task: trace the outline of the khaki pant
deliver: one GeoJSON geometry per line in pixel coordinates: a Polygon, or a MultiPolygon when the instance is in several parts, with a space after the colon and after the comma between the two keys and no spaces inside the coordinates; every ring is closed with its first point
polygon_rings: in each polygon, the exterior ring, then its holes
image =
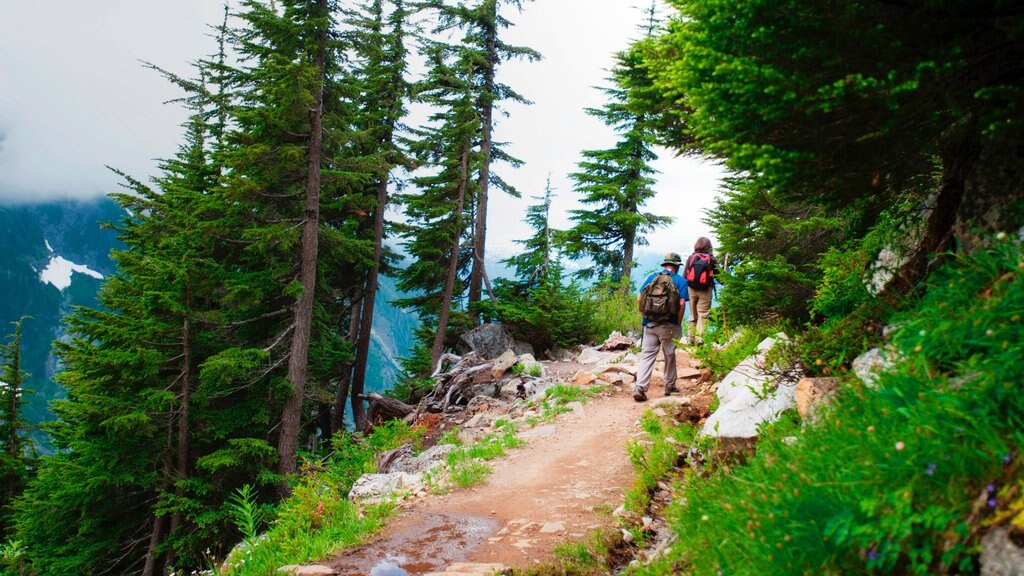
{"type": "Polygon", "coordinates": [[[673,340],[681,338],[681,327],[675,324],[664,323],[645,327],[643,332],[641,356],[637,374],[637,381],[635,389],[646,392],[649,386],[657,356],[659,351],[663,352],[665,360],[664,375],[664,382],[667,390],[674,390],[677,376],[675,348],[673,340]]]}
{"type": "Polygon", "coordinates": [[[690,334],[702,335],[704,331],[707,323],[708,315],[710,312],[712,300],[712,288],[699,290],[688,286],[688,291],[690,306],[690,334]]]}

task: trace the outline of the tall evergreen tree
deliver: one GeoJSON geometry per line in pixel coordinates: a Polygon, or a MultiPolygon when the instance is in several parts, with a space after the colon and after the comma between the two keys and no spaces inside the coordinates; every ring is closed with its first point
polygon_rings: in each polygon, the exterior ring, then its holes
{"type": "Polygon", "coordinates": [[[355,114],[352,90],[341,81],[341,57],[346,43],[333,32],[334,2],[290,0],[275,5],[249,0],[241,17],[244,23],[230,36],[240,64],[224,72],[232,89],[231,126],[220,155],[227,169],[223,180],[239,223],[237,273],[229,282],[229,292],[246,297],[235,301],[235,322],[246,322],[244,331],[236,334],[246,343],[233,353],[267,353],[268,364],[249,377],[274,381],[274,397],[285,400],[277,435],[280,474],[294,473],[306,399],[310,375],[321,385],[352,360],[343,318],[349,318],[352,296],[360,280],[355,270],[373,261],[372,239],[366,239],[359,226],[359,215],[367,209],[366,186],[379,166],[354,145],[351,131],[355,114]]]}
{"type": "Polygon", "coordinates": [[[629,278],[633,267],[635,247],[646,245],[645,234],[670,223],[672,218],[643,212],[644,203],[655,195],[653,176],[656,172],[650,163],[657,158],[652,148],[655,142],[654,132],[646,114],[630,106],[624,87],[636,73],[636,63],[625,51],[616,55],[616,64],[612,71],[612,87],[603,89],[609,101],[601,108],[588,108],[587,113],[599,119],[620,136],[613,148],[583,151],[584,160],[577,164],[580,170],[570,175],[575,182],[575,190],[585,195],[581,200],[589,208],[573,210],[571,220],[576,224],[564,234],[567,253],[574,258],[589,258],[594,264],[581,272],[584,277],[609,277],[615,282],[629,278]]]}
{"type": "Polygon", "coordinates": [[[403,197],[408,221],[402,228],[404,244],[412,260],[400,280],[400,287],[407,292],[420,292],[419,296],[406,299],[403,304],[416,306],[424,320],[424,330],[420,335],[420,356],[429,351],[430,366],[435,364],[442,353],[454,296],[463,292],[465,284],[459,281],[459,271],[468,265],[469,257],[462,237],[468,233],[464,214],[468,198],[477,191],[471,176],[472,167],[479,167],[480,155],[474,148],[479,126],[472,74],[473,62],[465,51],[453,52],[447,44],[426,40],[424,46],[431,66],[428,75],[419,85],[417,97],[435,110],[431,117],[431,126],[413,131],[416,140],[410,142],[410,148],[420,164],[432,167],[436,172],[415,177],[411,180],[417,191],[403,197]]]}
{"type": "Polygon", "coordinates": [[[517,197],[520,193],[493,172],[492,165],[500,160],[517,168],[522,162],[511,157],[493,137],[495,114],[501,101],[530,102],[509,86],[498,81],[498,69],[503,62],[516,59],[539,60],[540,54],[531,48],[511,45],[502,40],[501,32],[513,24],[501,14],[501,6],[510,6],[522,11],[522,0],[480,0],[471,4],[462,3],[451,5],[439,0],[434,0],[425,4],[437,11],[441,30],[460,29],[466,31],[458,50],[467,51],[466,58],[472,62],[475,106],[479,121],[478,148],[481,160],[475,170],[476,190],[470,200],[472,207],[472,245],[471,252],[472,266],[468,283],[468,302],[470,306],[481,299],[482,285],[486,276],[485,264],[486,252],[486,232],[489,190],[493,187],[517,197]]]}
{"type": "MultiPolygon", "coordinates": [[[[356,14],[349,18],[352,52],[361,62],[349,73],[353,81],[359,85],[359,116],[357,127],[363,135],[368,155],[380,156],[379,170],[370,181],[375,201],[371,211],[373,246],[372,263],[366,273],[365,286],[352,314],[359,319],[353,337],[355,344],[355,357],[351,378],[351,392],[353,416],[357,429],[364,430],[367,425],[362,395],[364,390],[374,311],[374,299],[378,286],[378,278],[385,264],[385,213],[389,200],[389,184],[393,168],[397,165],[409,165],[406,155],[398,141],[397,133],[404,115],[409,86],[405,78],[407,66],[407,52],[405,47],[407,11],[403,0],[391,0],[388,13],[382,0],[373,0],[362,14],[356,14]]],[[[340,428],[345,402],[343,395],[335,405],[335,428],[340,428]]]]}
{"type": "Polygon", "coordinates": [[[24,417],[25,397],[32,392],[24,387],[27,376],[21,366],[21,345],[22,325],[26,318],[21,318],[14,324],[14,332],[8,336],[10,341],[0,346],[0,473],[3,477],[3,488],[0,492],[0,512],[5,520],[0,523],[0,534],[7,534],[9,519],[8,508],[13,498],[20,494],[25,485],[34,466],[35,456],[31,441],[24,436],[30,425],[24,417]]]}
{"type": "Polygon", "coordinates": [[[558,231],[553,231],[550,225],[550,211],[554,195],[549,174],[547,179],[543,195],[534,197],[539,203],[527,207],[525,221],[533,231],[533,235],[525,240],[516,240],[522,247],[522,252],[502,261],[514,269],[516,278],[528,288],[537,279],[542,277],[550,271],[555,255],[555,246],[554,237],[558,231]]]}

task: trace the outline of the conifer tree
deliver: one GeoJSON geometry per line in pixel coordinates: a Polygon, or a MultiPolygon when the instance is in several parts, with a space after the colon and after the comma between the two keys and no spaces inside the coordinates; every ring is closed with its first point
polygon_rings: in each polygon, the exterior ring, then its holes
{"type": "Polygon", "coordinates": [[[418,98],[432,107],[431,125],[414,131],[415,141],[410,142],[410,148],[420,164],[432,167],[436,172],[415,177],[411,181],[418,191],[403,197],[408,222],[401,228],[405,246],[412,260],[400,280],[400,287],[407,292],[418,292],[422,295],[403,300],[402,304],[417,306],[425,327],[420,336],[421,356],[428,350],[431,367],[436,363],[442,352],[454,297],[464,292],[464,283],[459,281],[458,273],[468,265],[469,257],[462,237],[467,234],[465,211],[467,199],[477,191],[470,172],[480,164],[480,154],[473,149],[479,126],[479,117],[476,110],[472,71],[473,63],[466,52],[456,52],[453,61],[449,62],[450,48],[442,43],[426,40],[424,45],[431,67],[427,76],[419,86],[418,98]]]}
{"type": "Polygon", "coordinates": [[[551,269],[555,248],[553,238],[558,232],[551,229],[550,222],[550,214],[551,206],[554,195],[549,174],[547,179],[543,195],[533,197],[539,202],[528,207],[526,214],[525,221],[533,231],[533,235],[528,239],[514,241],[522,246],[522,252],[502,261],[514,269],[516,278],[528,289],[537,278],[544,277],[551,269]]]}
{"type": "Polygon", "coordinates": [[[221,156],[226,166],[225,193],[234,200],[241,233],[232,240],[240,245],[235,263],[239,270],[228,289],[246,297],[232,311],[246,327],[238,336],[246,343],[231,354],[267,354],[267,364],[247,378],[265,378],[275,383],[273,397],[285,399],[277,438],[280,474],[294,473],[305,399],[310,375],[319,383],[352,360],[346,331],[340,328],[349,314],[352,294],[360,278],[354,271],[372,261],[372,240],[362,236],[357,220],[367,207],[366,184],[379,166],[353,146],[349,130],[354,120],[352,96],[341,81],[341,54],[346,44],[333,32],[333,2],[288,0],[277,7],[251,0],[242,16],[244,27],[236,28],[231,38],[240,64],[224,72],[233,91],[229,130],[221,156]]]}
{"type": "MultiPolygon", "coordinates": [[[[368,148],[366,154],[379,156],[379,170],[369,182],[375,201],[371,209],[372,221],[373,253],[362,294],[353,310],[353,316],[358,318],[358,323],[354,322],[355,360],[352,368],[351,389],[353,416],[357,429],[364,430],[367,424],[362,397],[369,354],[375,297],[379,275],[386,264],[384,243],[385,225],[384,215],[389,201],[389,184],[393,168],[397,165],[409,165],[408,159],[396,136],[403,116],[410,87],[404,76],[407,67],[405,42],[407,11],[403,0],[391,0],[388,13],[382,0],[373,0],[363,14],[354,14],[348,21],[352,53],[362,61],[350,73],[353,82],[359,86],[360,99],[357,125],[368,148]]],[[[343,395],[335,402],[335,429],[340,429],[345,399],[343,395]]]]}
{"type": "Polygon", "coordinates": [[[589,208],[573,210],[571,219],[575,224],[564,236],[567,252],[574,259],[589,258],[594,264],[580,273],[585,277],[609,277],[615,283],[629,278],[633,267],[635,248],[646,244],[645,235],[652,230],[670,223],[672,218],[643,212],[643,204],[655,195],[653,176],[656,172],[650,163],[657,158],[652,148],[655,142],[652,126],[646,114],[631,107],[625,87],[636,74],[636,63],[627,52],[619,52],[610,79],[613,87],[602,89],[609,101],[601,108],[588,108],[585,112],[599,119],[618,134],[619,139],[611,149],[583,151],[584,160],[578,163],[579,171],[570,175],[575,183],[575,190],[585,195],[581,200],[589,208]]]}
{"type": "Polygon", "coordinates": [[[504,101],[528,103],[527,99],[498,80],[498,69],[503,62],[525,58],[532,61],[540,58],[540,54],[531,48],[507,44],[501,37],[501,31],[510,27],[512,23],[500,13],[502,6],[510,6],[522,11],[522,0],[478,0],[472,4],[449,5],[439,0],[434,0],[425,4],[437,11],[441,30],[460,29],[466,32],[458,49],[467,53],[464,57],[472,62],[472,76],[474,80],[474,103],[479,123],[478,146],[480,161],[475,170],[476,185],[474,194],[469,198],[472,209],[472,247],[470,252],[472,263],[468,285],[468,302],[470,306],[481,299],[482,285],[485,279],[486,235],[488,196],[491,186],[519,198],[519,193],[510,185],[494,173],[492,167],[495,162],[503,161],[514,167],[521,165],[521,161],[511,157],[493,137],[494,119],[500,103],[504,101]]]}
{"type": "Polygon", "coordinates": [[[31,441],[24,437],[29,425],[23,414],[25,397],[32,392],[24,388],[27,376],[21,367],[21,342],[22,324],[28,318],[24,317],[13,323],[14,331],[9,336],[9,341],[0,347],[0,473],[3,477],[3,488],[0,492],[0,511],[4,520],[0,524],[0,534],[5,534],[8,528],[9,518],[7,511],[12,499],[21,492],[34,466],[35,455],[31,441]]]}

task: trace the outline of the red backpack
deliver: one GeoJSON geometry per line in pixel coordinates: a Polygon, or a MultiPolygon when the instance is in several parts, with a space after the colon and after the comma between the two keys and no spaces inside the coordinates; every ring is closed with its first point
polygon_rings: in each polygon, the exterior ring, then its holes
{"type": "Polygon", "coordinates": [[[711,257],[708,253],[698,252],[691,255],[687,263],[685,278],[689,287],[702,290],[709,288],[713,286],[714,278],[711,257]]]}

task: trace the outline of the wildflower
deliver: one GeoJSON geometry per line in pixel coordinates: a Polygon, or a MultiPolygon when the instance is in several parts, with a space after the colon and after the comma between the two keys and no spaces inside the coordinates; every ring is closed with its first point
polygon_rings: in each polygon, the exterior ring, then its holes
{"type": "Polygon", "coordinates": [[[1003,463],[1006,464],[1010,464],[1012,459],[1010,454],[1006,454],[1003,458],[1003,463]]]}
{"type": "Polygon", "coordinates": [[[988,336],[992,336],[994,333],[995,332],[991,329],[989,329],[986,331],[986,335],[988,336]]]}
{"type": "Polygon", "coordinates": [[[991,494],[995,491],[995,484],[993,483],[989,483],[986,487],[986,491],[991,494]]]}
{"type": "Polygon", "coordinates": [[[929,463],[926,469],[926,474],[929,475],[933,475],[936,469],[938,463],[932,462],[930,463],[929,463]]]}
{"type": "Polygon", "coordinates": [[[997,505],[997,499],[994,497],[990,497],[986,502],[988,507],[991,508],[995,508],[997,505]]]}
{"type": "Polygon", "coordinates": [[[867,553],[868,558],[873,561],[878,559],[879,555],[874,549],[870,549],[867,553]]]}
{"type": "Polygon", "coordinates": [[[704,514],[701,518],[701,522],[702,521],[706,522],[709,521],[709,516],[705,515],[704,514]]]}
{"type": "Polygon", "coordinates": [[[895,448],[897,451],[901,451],[905,449],[905,444],[903,441],[899,441],[895,444],[895,448]]]}

